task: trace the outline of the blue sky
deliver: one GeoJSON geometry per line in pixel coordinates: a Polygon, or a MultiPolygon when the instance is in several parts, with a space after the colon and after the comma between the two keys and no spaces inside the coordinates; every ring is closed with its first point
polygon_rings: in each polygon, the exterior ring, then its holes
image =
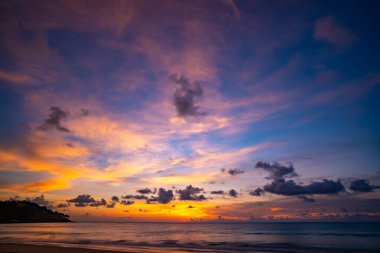
{"type": "Polygon", "coordinates": [[[222,215],[227,219],[251,219],[249,215],[239,213],[239,204],[266,203],[262,210],[252,210],[260,220],[270,217],[301,219],[326,219],[316,208],[330,208],[330,214],[339,219],[353,218],[340,212],[335,200],[347,201],[363,219],[378,219],[380,211],[365,206],[362,202],[378,203],[380,179],[380,104],[379,22],[377,12],[379,5],[376,1],[142,1],[66,1],[5,1],[1,4],[0,49],[0,138],[0,198],[5,199],[16,196],[33,198],[42,194],[53,204],[67,203],[67,212],[82,218],[84,213],[105,214],[111,218],[122,219],[124,205],[118,202],[113,208],[81,206],[84,194],[110,201],[112,196],[126,196],[146,187],[153,190],[151,194],[131,205],[137,220],[185,220],[191,218],[214,219],[222,215]],[[198,205],[194,210],[179,211],[169,216],[158,211],[169,207],[154,188],[173,192],[172,202],[176,205],[198,205]],[[317,200],[305,207],[301,195],[317,200]],[[180,190],[193,191],[190,199],[183,198],[180,190]],[[215,212],[215,206],[226,206],[226,211],[215,212]],[[258,197],[249,193],[256,189],[263,189],[258,197]],[[143,215],[137,211],[142,207],[152,211],[143,215]],[[239,193],[236,197],[228,193],[232,188],[239,193]],[[215,197],[211,192],[217,190],[224,192],[215,197]],[[306,218],[301,209],[310,212],[306,218]],[[235,169],[241,173],[227,173],[235,169]],[[189,185],[203,190],[192,190],[189,185]],[[206,199],[197,198],[202,193],[206,199]],[[258,166],[260,161],[267,166],[258,166]]]}

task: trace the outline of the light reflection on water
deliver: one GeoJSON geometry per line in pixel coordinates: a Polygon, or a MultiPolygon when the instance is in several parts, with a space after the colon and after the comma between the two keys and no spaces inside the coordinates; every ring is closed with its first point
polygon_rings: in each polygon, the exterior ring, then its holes
{"type": "Polygon", "coordinates": [[[334,248],[345,248],[380,249],[378,240],[380,236],[380,223],[40,223],[36,224],[0,224],[0,240],[7,242],[11,241],[32,242],[65,243],[88,245],[120,246],[125,245],[160,246],[207,248],[218,247],[238,249],[240,247],[245,248],[261,246],[270,247],[279,245],[334,248]]]}

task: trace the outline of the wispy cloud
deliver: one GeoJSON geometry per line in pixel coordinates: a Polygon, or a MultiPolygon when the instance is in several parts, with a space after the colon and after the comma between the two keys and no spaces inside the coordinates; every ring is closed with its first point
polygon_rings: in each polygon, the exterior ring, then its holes
{"type": "Polygon", "coordinates": [[[354,42],[356,38],[354,34],[348,29],[341,24],[332,16],[328,16],[321,18],[317,21],[315,25],[314,38],[318,40],[324,41],[329,43],[341,46],[349,46],[354,42]]]}

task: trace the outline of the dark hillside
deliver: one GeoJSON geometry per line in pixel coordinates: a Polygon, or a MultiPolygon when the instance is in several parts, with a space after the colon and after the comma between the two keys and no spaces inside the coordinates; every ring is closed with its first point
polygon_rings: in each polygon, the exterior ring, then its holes
{"type": "Polygon", "coordinates": [[[24,223],[33,222],[70,222],[69,216],[61,213],[50,210],[35,203],[27,201],[0,201],[0,223],[19,223],[26,222],[24,223]]]}

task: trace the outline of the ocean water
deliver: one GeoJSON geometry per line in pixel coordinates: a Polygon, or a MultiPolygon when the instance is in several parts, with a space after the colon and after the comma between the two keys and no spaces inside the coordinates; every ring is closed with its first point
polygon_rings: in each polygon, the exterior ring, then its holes
{"type": "Polygon", "coordinates": [[[380,251],[380,223],[269,223],[53,223],[19,224],[0,224],[0,242],[16,242],[73,245],[81,247],[98,247],[122,250],[128,246],[161,247],[169,247],[195,250],[198,249],[208,249],[215,252],[219,249],[234,251],[248,251],[260,248],[306,248],[339,249],[358,249],[363,252],[367,250],[380,251]]]}

